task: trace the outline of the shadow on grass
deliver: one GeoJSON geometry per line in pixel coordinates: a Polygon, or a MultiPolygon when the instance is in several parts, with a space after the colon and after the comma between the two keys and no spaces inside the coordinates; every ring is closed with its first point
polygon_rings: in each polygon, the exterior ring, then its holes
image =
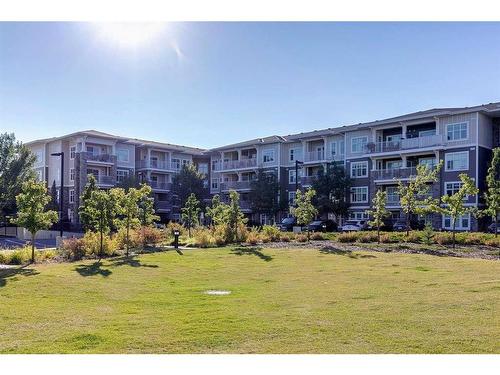
{"type": "Polygon", "coordinates": [[[130,256],[130,257],[123,256],[123,257],[113,259],[113,260],[110,264],[111,267],[125,266],[126,265],[133,267],[141,267],[158,268],[158,265],[148,264],[142,264],[141,261],[134,256],[130,256]]]}
{"type": "Polygon", "coordinates": [[[254,255],[267,262],[271,261],[274,258],[261,252],[261,249],[257,247],[238,247],[231,250],[232,253],[239,256],[246,255],[254,255]]]}
{"type": "Polygon", "coordinates": [[[371,254],[362,254],[354,253],[350,250],[342,249],[331,246],[326,246],[319,249],[320,253],[325,254],[341,255],[346,256],[353,259],[359,259],[376,258],[376,256],[371,254]]]}
{"type": "Polygon", "coordinates": [[[18,276],[34,276],[39,274],[39,272],[30,268],[25,268],[30,265],[24,265],[24,266],[13,268],[0,269],[0,287],[5,287],[8,281],[14,281],[18,279],[18,276]]]}
{"type": "Polygon", "coordinates": [[[99,260],[89,265],[83,265],[85,264],[78,265],[75,269],[75,271],[79,273],[80,275],[84,277],[100,275],[104,277],[107,277],[113,272],[108,269],[102,268],[102,264],[99,260]]]}

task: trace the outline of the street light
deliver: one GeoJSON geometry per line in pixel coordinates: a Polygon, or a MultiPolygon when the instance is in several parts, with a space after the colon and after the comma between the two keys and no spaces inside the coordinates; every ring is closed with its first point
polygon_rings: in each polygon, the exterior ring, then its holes
{"type": "Polygon", "coordinates": [[[56,153],[52,153],[51,156],[57,156],[61,158],[60,182],[60,193],[59,197],[60,201],[59,214],[60,236],[62,239],[63,235],[63,214],[64,186],[64,152],[60,152],[56,153]]]}

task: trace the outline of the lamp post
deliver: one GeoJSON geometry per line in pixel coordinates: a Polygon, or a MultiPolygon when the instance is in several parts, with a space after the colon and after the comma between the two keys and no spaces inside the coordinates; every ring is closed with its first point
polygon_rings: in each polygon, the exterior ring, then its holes
{"type": "Polygon", "coordinates": [[[302,165],[303,163],[302,161],[296,160],[295,163],[295,191],[299,190],[298,189],[298,184],[299,174],[298,176],[299,165],[302,165]]]}
{"type": "Polygon", "coordinates": [[[60,193],[59,197],[60,201],[59,208],[59,215],[60,235],[61,239],[63,236],[63,217],[64,185],[64,152],[59,152],[57,153],[52,153],[51,156],[56,156],[60,157],[61,162],[60,177],[60,193]]]}

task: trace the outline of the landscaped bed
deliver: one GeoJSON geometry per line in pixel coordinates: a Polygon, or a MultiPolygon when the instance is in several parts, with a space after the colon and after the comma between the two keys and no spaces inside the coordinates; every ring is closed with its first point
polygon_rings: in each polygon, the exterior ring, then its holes
{"type": "Polygon", "coordinates": [[[410,254],[359,251],[349,248],[330,247],[314,248],[309,245],[304,248],[291,247],[280,249],[249,247],[186,250],[182,256],[173,251],[107,259],[102,261],[86,260],[69,263],[41,264],[0,271],[0,353],[333,353],[500,353],[500,261],[410,254]],[[208,291],[228,291],[230,294],[207,294],[208,291]]]}

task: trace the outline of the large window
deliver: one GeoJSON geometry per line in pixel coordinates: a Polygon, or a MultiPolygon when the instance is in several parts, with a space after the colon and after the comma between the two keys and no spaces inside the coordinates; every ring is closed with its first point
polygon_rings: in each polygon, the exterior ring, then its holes
{"type": "Polygon", "coordinates": [[[71,146],[70,149],[70,159],[75,159],[76,150],[76,146],[71,146]]]}
{"type": "Polygon", "coordinates": [[[464,122],[465,123],[461,123],[451,124],[447,125],[447,139],[448,141],[452,141],[463,140],[468,138],[468,123],[464,122]]]}
{"type": "Polygon", "coordinates": [[[345,153],[345,144],[344,140],[340,140],[339,143],[339,153],[340,155],[344,155],[345,153]]]}
{"type": "Polygon", "coordinates": [[[290,162],[301,161],[302,157],[302,149],[300,148],[293,148],[289,150],[289,160],[290,162]]]}
{"type": "Polygon", "coordinates": [[[366,187],[352,187],[351,190],[351,203],[367,203],[368,201],[368,187],[364,186],[366,187]]]}
{"type": "Polygon", "coordinates": [[[367,137],[356,137],[351,139],[351,152],[354,153],[360,153],[365,151],[366,146],[368,139],[367,137]]]}
{"type": "Polygon", "coordinates": [[[349,215],[349,219],[354,220],[367,220],[369,217],[367,213],[365,212],[350,212],[349,215]]]}
{"type": "Polygon", "coordinates": [[[275,150],[273,149],[263,150],[263,162],[266,163],[274,162],[275,160],[275,150]]]}
{"type": "Polygon", "coordinates": [[[38,150],[34,152],[34,153],[36,160],[36,164],[41,164],[43,161],[43,151],[40,151],[38,150]]]}
{"type": "Polygon", "coordinates": [[[181,169],[181,160],[177,158],[172,158],[171,160],[172,164],[172,168],[175,169],[181,169]]]}
{"type": "Polygon", "coordinates": [[[445,185],[445,189],[446,195],[452,195],[458,192],[462,185],[462,182],[446,182],[445,185]]]}
{"type": "Polygon", "coordinates": [[[449,153],[445,154],[445,171],[454,171],[469,170],[469,151],[464,151],[460,152],[449,153]]]}
{"type": "Polygon", "coordinates": [[[211,181],[211,189],[215,189],[214,190],[218,189],[219,185],[219,178],[212,178],[211,181]]]}
{"type": "Polygon", "coordinates": [[[69,190],[69,203],[74,203],[75,201],[75,190],[69,190]]]}
{"type": "Polygon", "coordinates": [[[117,182],[119,183],[124,181],[129,175],[129,170],[117,169],[117,182]]]}
{"type": "Polygon", "coordinates": [[[120,162],[128,163],[129,161],[129,150],[127,149],[118,149],[117,152],[117,160],[120,162]]]}
{"type": "Polygon", "coordinates": [[[351,177],[354,178],[358,178],[367,177],[368,175],[368,162],[366,161],[363,161],[359,162],[352,162],[351,165],[351,177]]]}
{"type": "MultiPolygon", "coordinates": [[[[295,169],[291,169],[290,171],[289,169],[289,183],[291,184],[295,184],[296,182],[296,173],[295,169]]],[[[301,177],[302,173],[301,169],[298,169],[298,174],[299,178],[301,177]]]]}
{"type": "Polygon", "coordinates": [[[199,163],[198,166],[198,171],[203,174],[206,175],[208,174],[208,164],[206,163],[199,163]]]}
{"type": "MultiPolygon", "coordinates": [[[[469,230],[470,228],[470,214],[466,214],[457,218],[455,229],[460,230],[469,230]]],[[[452,226],[452,221],[450,216],[444,214],[443,219],[443,228],[446,229],[453,229],[452,226]]]]}
{"type": "Polygon", "coordinates": [[[337,146],[337,142],[333,141],[330,144],[330,148],[331,156],[334,157],[338,154],[337,146]]]}
{"type": "Polygon", "coordinates": [[[74,181],[75,179],[75,170],[76,169],[72,168],[70,170],[70,181],[74,181]]]}
{"type": "Polygon", "coordinates": [[[293,205],[295,204],[296,196],[296,192],[294,191],[289,191],[288,194],[288,199],[289,205],[293,205]]]}

